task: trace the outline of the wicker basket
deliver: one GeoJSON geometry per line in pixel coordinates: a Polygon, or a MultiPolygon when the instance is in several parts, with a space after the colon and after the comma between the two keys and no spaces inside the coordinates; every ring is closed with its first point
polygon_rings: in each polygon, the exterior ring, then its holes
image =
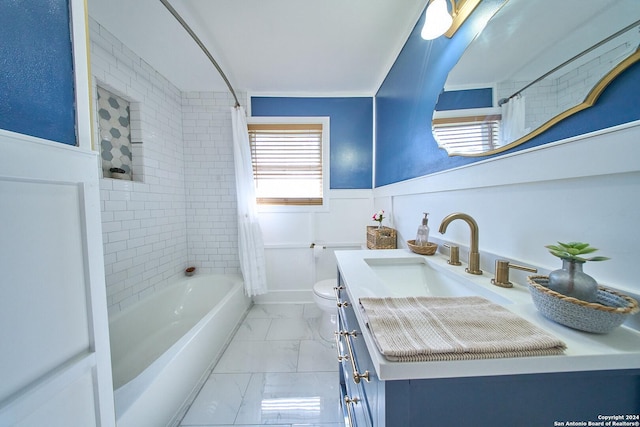
{"type": "Polygon", "coordinates": [[[548,276],[528,276],[529,286],[533,301],[537,309],[546,317],[556,322],[575,329],[595,333],[608,333],[623,323],[628,315],[633,314],[639,311],[638,304],[634,299],[604,287],[600,286],[597,295],[597,302],[587,302],[558,293],[548,288],[548,276]]]}
{"type": "Polygon", "coordinates": [[[397,233],[395,229],[388,227],[367,226],[367,248],[372,249],[396,249],[397,247],[396,241],[397,237],[397,233]]]}
{"type": "Polygon", "coordinates": [[[423,255],[432,255],[437,251],[438,245],[434,243],[430,242],[425,246],[415,246],[415,240],[408,240],[407,243],[411,251],[418,254],[423,255]]]}

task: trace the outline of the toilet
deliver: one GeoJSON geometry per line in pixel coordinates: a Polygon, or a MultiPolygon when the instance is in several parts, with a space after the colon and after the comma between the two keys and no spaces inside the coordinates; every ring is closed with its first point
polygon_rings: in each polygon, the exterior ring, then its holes
{"type": "Polygon", "coordinates": [[[336,287],[337,283],[336,279],[327,279],[315,283],[313,287],[313,296],[315,304],[322,310],[322,316],[320,320],[320,334],[321,338],[327,341],[334,341],[334,332],[338,329],[337,320],[337,302],[334,287],[336,287]]]}

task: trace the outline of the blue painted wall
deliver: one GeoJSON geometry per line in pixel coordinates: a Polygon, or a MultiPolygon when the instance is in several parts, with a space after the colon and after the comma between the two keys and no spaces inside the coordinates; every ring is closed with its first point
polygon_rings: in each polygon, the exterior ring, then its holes
{"type": "Polygon", "coordinates": [[[253,117],[264,116],[330,116],[330,189],[370,189],[372,185],[372,177],[373,157],[372,152],[373,130],[373,99],[368,97],[332,98],[281,97],[251,97],[251,113],[253,117]]]}
{"type": "Polygon", "coordinates": [[[69,6],[67,0],[23,0],[21,1],[4,1],[0,7],[0,128],[76,146],[75,123],[75,101],[69,13],[69,6]]]}
{"type": "Polygon", "coordinates": [[[482,108],[493,107],[493,90],[490,88],[483,88],[481,89],[458,90],[452,91],[444,91],[439,95],[435,109],[438,111],[482,108]]]}
{"type": "MultiPolygon", "coordinates": [[[[469,158],[455,156],[450,158],[445,151],[439,148],[431,133],[431,117],[449,72],[479,30],[501,4],[503,0],[483,0],[468,20],[452,38],[441,37],[432,41],[425,41],[419,36],[424,20],[424,15],[418,22],[376,96],[376,169],[375,186],[381,186],[480,161],[487,157],[469,158]]],[[[640,64],[636,64],[617,78],[600,97],[595,106],[576,114],[528,142],[506,152],[512,152],[640,119],[640,104],[637,100],[640,92],[640,64]]]]}

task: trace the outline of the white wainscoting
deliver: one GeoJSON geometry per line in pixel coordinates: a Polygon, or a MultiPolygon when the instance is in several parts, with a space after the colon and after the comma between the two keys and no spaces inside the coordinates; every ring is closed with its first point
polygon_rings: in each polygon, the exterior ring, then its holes
{"type": "MultiPolygon", "coordinates": [[[[640,121],[627,124],[481,162],[476,164],[374,189],[375,208],[389,209],[399,234],[399,244],[414,237],[423,211],[430,212],[431,240],[453,242],[461,247],[461,260],[467,261],[465,249],[469,247],[469,227],[462,221],[452,222],[443,236],[437,231],[442,218],[453,212],[465,212],[474,217],[479,226],[479,238],[482,266],[488,281],[493,277],[495,258],[501,258],[537,267],[542,275],[560,267],[560,260],[548,253],[544,246],[559,241],[585,241],[600,249],[598,253],[612,258],[608,261],[587,263],[584,270],[602,283],[633,295],[640,293],[635,266],[640,256],[640,229],[637,224],[640,216],[640,121]]],[[[521,282],[525,281],[527,273],[512,270],[512,279],[521,282]]]]}
{"type": "Polygon", "coordinates": [[[329,196],[329,209],[314,212],[297,210],[265,211],[259,213],[265,244],[268,290],[267,294],[254,297],[254,301],[261,303],[280,302],[312,302],[312,285],[318,280],[337,277],[334,250],[359,249],[366,242],[366,226],[371,225],[372,205],[371,190],[331,190],[329,196]]]}
{"type": "Polygon", "coordinates": [[[0,212],[0,269],[3,275],[0,285],[0,339],[3,347],[0,357],[0,426],[25,426],[111,426],[115,425],[102,248],[97,166],[97,152],[0,130],[0,197],[3,207],[0,212]]]}

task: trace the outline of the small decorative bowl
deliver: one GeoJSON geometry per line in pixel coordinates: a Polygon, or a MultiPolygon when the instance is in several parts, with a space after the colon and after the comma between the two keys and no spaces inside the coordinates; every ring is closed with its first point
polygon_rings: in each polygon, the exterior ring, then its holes
{"type": "Polygon", "coordinates": [[[185,275],[188,276],[193,276],[195,273],[196,267],[191,266],[186,269],[185,270],[185,275]]]}
{"type": "Polygon", "coordinates": [[[588,302],[563,295],[548,288],[548,276],[529,276],[527,279],[534,304],[539,311],[546,317],[560,324],[582,331],[603,334],[608,333],[623,323],[628,315],[639,312],[638,302],[632,298],[607,288],[599,286],[596,303],[588,302]]]}
{"type": "Polygon", "coordinates": [[[116,179],[128,179],[128,177],[125,170],[121,168],[115,167],[113,167],[109,169],[109,170],[111,178],[116,179]]]}
{"type": "Polygon", "coordinates": [[[438,245],[432,242],[428,242],[427,246],[419,246],[415,245],[415,240],[408,240],[407,243],[411,251],[418,254],[423,255],[432,255],[437,251],[438,245]]]}
{"type": "Polygon", "coordinates": [[[126,174],[122,173],[115,172],[111,172],[111,178],[116,179],[121,179],[125,180],[129,178],[128,177],[126,174]]]}

